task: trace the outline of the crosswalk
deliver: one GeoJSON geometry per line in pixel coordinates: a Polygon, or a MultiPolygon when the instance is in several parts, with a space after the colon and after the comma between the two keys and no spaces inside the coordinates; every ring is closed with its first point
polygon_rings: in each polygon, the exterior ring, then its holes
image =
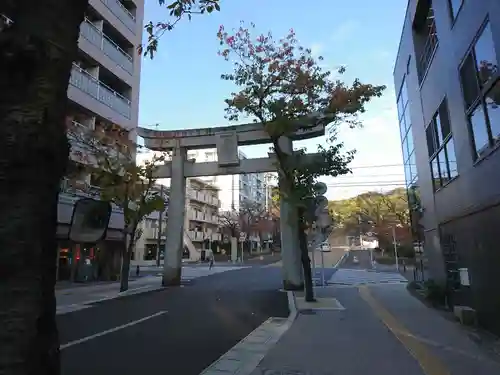
{"type": "Polygon", "coordinates": [[[407,283],[407,279],[398,273],[394,272],[383,272],[372,270],[342,269],[338,269],[332,276],[328,282],[331,285],[343,285],[348,286],[388,284],[394,284],[407,283]]]}

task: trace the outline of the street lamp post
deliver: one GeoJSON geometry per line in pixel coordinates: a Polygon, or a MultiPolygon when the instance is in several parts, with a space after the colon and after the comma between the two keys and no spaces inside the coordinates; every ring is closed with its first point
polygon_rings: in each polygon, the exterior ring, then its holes
{"type": "Polygon", "coordinates": [[[396,227],[401,227],[400,223],[392,226],[392,231],[393,243],[395,255],[396,268],[399,272],[399,261],[397,245],[396,238],[396,227]]]}

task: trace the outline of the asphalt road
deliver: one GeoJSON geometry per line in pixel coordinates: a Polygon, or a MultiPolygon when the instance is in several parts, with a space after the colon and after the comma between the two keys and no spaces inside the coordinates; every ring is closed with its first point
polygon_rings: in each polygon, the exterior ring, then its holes
{"type": "MultiPolygon", "coordinates": [[[[259,267],[259,266],[272,264],[281,261],[281,254],[278,252],[274,254],[265,254],[261,257],[253,257],[248,259],[244,259],[244,263],[235,263],[224,261],[217,261],[213,264],[218,267],[233,267],[237,266],[254,267],[259,267]]],[[[143,276],[157,275],[162,270],[163,265],[158,268],[154,266],[146,267],[142,266],[144,267],[140,267],[140,275],[143,276]]],[[[204,262],[200,263],[187,263],[183,266],[188,267],[208,267],[208,262],[204,262]]],[[[136,268],[132,266],[130,271],[131,277],[135,277],[136,268]]]]}
{"type": "Polygon", "coordinates": [[[278,291],[282,283],[280,269],[275,267],[253,267],[231,271],[197,279],[187,286],[106,301],[84,310],[58,316],[62,351],[62,366],[64,375],[154,374],[163,373],[189,375],[197,375],[205,368],[271,316],[278,317],[288,317],[288,306],[286,293],[278,291]]]}
{"type": "Polygon", "coordinates": [[[357,269],[364,269],[369,270],[374,268],[371,262],[370,251],[368,250],[350,250],[348,255],[345,259],[340,266],[340,268],[357,269]],[[358,263],[354,262],[354,257],[358,258],[358,263]]]}

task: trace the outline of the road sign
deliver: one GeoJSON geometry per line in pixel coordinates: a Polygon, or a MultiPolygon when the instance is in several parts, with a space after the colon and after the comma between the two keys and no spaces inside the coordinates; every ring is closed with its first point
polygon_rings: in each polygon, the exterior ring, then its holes
{"type": "Polygon", "coordinates": [[[317,195],[320,196],[324,195],[327,191],[327,186],[325,183],[321,182],[317,182],[313,187],[314,190],[317,195]]]}

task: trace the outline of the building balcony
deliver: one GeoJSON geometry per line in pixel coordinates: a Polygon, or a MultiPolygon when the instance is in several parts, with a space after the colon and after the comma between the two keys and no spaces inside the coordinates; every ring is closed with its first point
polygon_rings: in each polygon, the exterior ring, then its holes
{"type": "Polygon", "coordinates": [[[219,221],[218,215],[214,215],[196,211],[189,208],[188,213],[188,219],[198,221],[210,223],[218,225],[219,221]]]}
{"type": "Polygon", "coordinates": [[[192,200],[216,207],[220,207],[220,199],[216,198],[209,194],[204,193],[199,191],[196,191],[192,189],[188,189],[187,194],[188,198],[192,200]]]}
{"type": "Polygon", "coordinates": [[[121,67],[130,74],[133,74],[134,69],[133,64],[133,58],[125,51],[121,48],[93,24],[87,19],[81,24],[80,31],[82,36],[92,44],[101,50],[105,54],[115,63],[121,67]]]}
{"type": "MultiPolygon", "coordinates": [[[[131,119],[131,101],[107,86],[85,70],[76,65],[73,65],[69,84],[102,104],[106,106],[127,119],[131,119]]],[[[87,108],[92,109],[91,105],[83,105],[87,108]]]]}
{"type": "Polygon", "coordinates": [[[134,34],[136,34],[136,19],[134,15],[118,0],[100,0],[120,21],[134,34]]]}
{"type": "MultiPolygon", "coordinates": [[[[142,238],[146,240],[158,240],[159,230],[158,228],[143,228],[142,238]]],[[[166,240],[166,228],[163,228],[161,232],[161,238],[162,240],[166,240]]]]}
{"type": "Polygon", "coordinates": [[[206,239],[210,239],[213,241],[220,241],[221,239],[221,234],[219,233],[207,233],[199,231],[188,231],[188,235],[192,242],[201,242],[205,240],[206,239]]]}

